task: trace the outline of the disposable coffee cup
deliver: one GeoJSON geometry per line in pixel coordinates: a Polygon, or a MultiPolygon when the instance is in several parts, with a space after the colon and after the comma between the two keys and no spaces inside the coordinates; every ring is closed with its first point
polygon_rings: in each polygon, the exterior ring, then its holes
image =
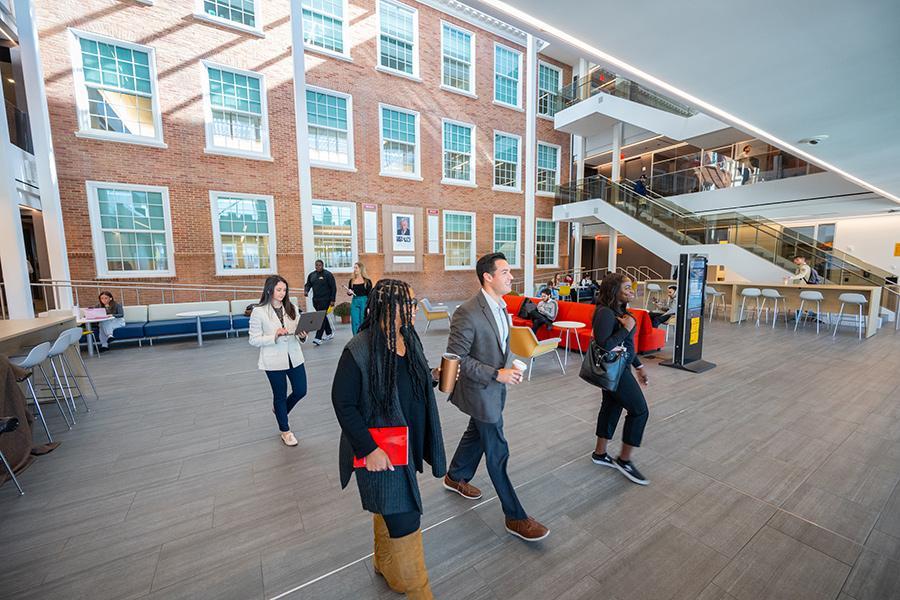
{"type": "Polygon", "coordinates": [[[460,358],[457,354],[445,353],[442,357],[440,370],[439,391],[446,393],[452,393],[456,382],[459,366],[460,358]]]}
{"type": "Polygon", "coordinates": [[[524,373],[527,369],[527,364],[522,361],[517,359],[512,361],[512,366],[518,370],[524,373]]]}

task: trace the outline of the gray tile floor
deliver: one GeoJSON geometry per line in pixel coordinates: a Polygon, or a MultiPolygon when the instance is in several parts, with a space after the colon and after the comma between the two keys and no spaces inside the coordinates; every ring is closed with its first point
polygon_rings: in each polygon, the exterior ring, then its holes
{"type": "MultiPolygon", "coordinates": [[[[501,512],[483,469],[474,482],[486,491],[485,500],[476,504],[444,491],[437,480],[421,475],[427,561],[436,597],[442,600],[524,600],[807,599],[878,600],[900,597],[900,337],[890,329],[861,344],[849,333],[838,337],[714,322],[707,332],[705,355],[719,367],[700,376],[666,369],[649,360],[651,416],[645,442],[635,459],[653,483],[644,489],[589,461],[600,394],[577,378],[575,360],[564,377],[550,358],[538,362],[531,382],[512,389],[504,420],[512,452],[510,470],[526,509],[553,529],[547,541],[530,546],[504,533],[501,512]]],[[[21,478],[28,494],[20,499],[9,484],[0,489],[0,597],[42,599],[270,599],[295,589],[287,599],[396,599],[371,569],[371,518],[361,510],[355,485],[340,491],[336,464],[338,433],[329,398],[336,360],[350,331],[344,326],[329,345],[305,348],[311,391],[291,416],[301,446],[287,449],[278,440],[267,383],[245,338],[212,338],[200,349],[191,339],[144,348],[120,348],[89,361],[102,395],[72,432],[58,433],[63,446],[35,463],[21,478]]],[[[452,452],[467,420],[452,406],[439,400],[448,454],[452,452]]],[[[436,363],[446,341],[446,326],[439,324],[423,337],[428,355],[436,363]]]]}

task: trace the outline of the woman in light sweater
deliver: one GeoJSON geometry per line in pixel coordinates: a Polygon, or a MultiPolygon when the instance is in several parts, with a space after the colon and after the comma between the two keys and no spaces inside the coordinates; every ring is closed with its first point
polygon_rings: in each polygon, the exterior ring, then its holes
{"type": "Polygon", "coordinates": [[[295,334],[300,311],[289,301],[289,289],[287,281],[277,274],[266,278],[260,302],[251,312],[249,327],[249,343],[260,349],[258,368],[266,372],[273,394],[273,407],[283,443],[288,446],[298,446],[298,441],[289,428],[288,415],[293,408],[307,393],[307,378],[300,343],[306,339],[306,333],[295,334]],[[291,394],[287,394],[288,380],[291,385],[291,394]]]}

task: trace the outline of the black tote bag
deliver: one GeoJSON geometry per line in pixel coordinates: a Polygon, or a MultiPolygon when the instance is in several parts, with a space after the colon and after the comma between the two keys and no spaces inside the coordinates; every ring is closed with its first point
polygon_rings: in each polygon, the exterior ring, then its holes
{"type": "Polygon", "coordinates": [[[585,355],[579,374],[580,378],[595,386],[611,392],[616,391],[623,373],[628,367],[625,350],[617,351],[605,351],[595,340],[591,340],[588,351],[585,355]]]}

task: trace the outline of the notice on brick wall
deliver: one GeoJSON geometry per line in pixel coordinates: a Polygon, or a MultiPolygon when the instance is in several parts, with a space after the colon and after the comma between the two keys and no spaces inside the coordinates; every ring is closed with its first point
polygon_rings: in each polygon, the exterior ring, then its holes
{"type": "Polygon", "coordinates": [[[428,253],[433,254],[439,254],[439,218],[438,211],[429,208],[427,219],[428,241],[428,253]]]}
{"type": "Polygon", "coordinates": [[[369,210],[367,204],[364,213],[364,253],[377,253],[378,228],[377,227],[377,212],[374,210],[369,210]]]}

